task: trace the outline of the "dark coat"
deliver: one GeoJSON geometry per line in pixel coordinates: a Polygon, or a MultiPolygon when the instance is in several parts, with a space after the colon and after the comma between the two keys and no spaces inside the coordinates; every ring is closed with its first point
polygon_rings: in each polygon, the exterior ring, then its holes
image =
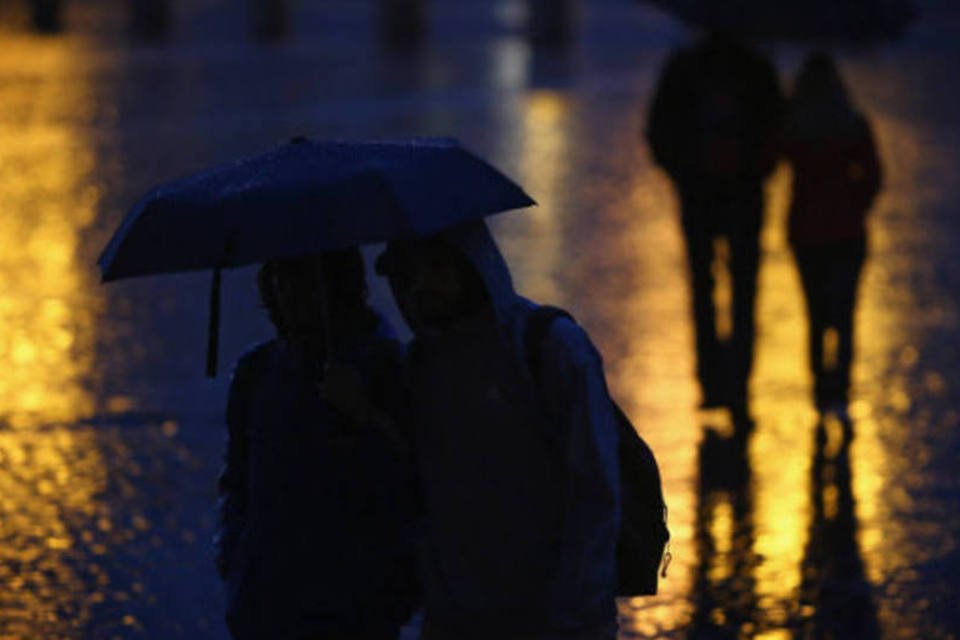
{"type": "MultiPolygon", "coordinates": [[[[412,582],[414,505],[410,469],[404,456],[375,428],[349,423],[319,397],[316,370],[304,366],[284,341],[275,339],[241,357],[232,380],[227,410],[228,442],[225,468],[219,481],[221,528],[218,540],[219,565],[228,590],[228,623],[235,637],[282,639],[322,633],[361,633],[372,628],[396,629],[409,614],[412,582]]],[[[382,407],[392,404],[390,388],[399,378],[399,346],[380,334],[359,342],[344,359],[359,369],[373,401],[382,407]]]]}
{"type": "Polygon", "coordinates": [[[723,36],[711,36],[696,46],[676,52],[668,61],[660,77],[649,113],[646,134],[654,159],[676,183],[681,195],[707,190],[725,191],[742,186],[749,188],[758,185],[771,173],[778,159],[778,129],[783,107],[783,98],[775,69],[767,59],[741,43],[723,36]]]}

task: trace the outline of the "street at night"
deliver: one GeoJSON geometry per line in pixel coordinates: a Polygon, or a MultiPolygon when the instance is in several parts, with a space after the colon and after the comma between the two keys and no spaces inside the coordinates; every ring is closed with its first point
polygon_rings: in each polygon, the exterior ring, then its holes
{"type": "MultiPolygon", "coordinates": [[[[785,231],[791,172],[781,165],[768,182],[757,305],[757,339],[750,397],[756,428],[741,447],[724,410],[700,410],[685,250],[672,183],[654,163],[642,133],[660,69],[671,52],[695,37],[689,28],[645,3],[626,0],[584,0],[568,47],[535,49],[523,34],[523,0],[435,0],[429,3],[429,32],[421,48],[396,52],[378,41],[373,0],[294,2],[289,36],[268,44],[251,38],[245,4],[231,0],[176,2],[168,36],[160,42],[131,40],[120,0],[67,2],[62,34],[33,34],[18,3],[0,1],[0,353],[0,638],[227,638],[222,590],[213,559],[217,488],[225,441],[224,410],[232,363],[250,346],[272,335],[250,267],[224,272],[219,375],[204,377],[210,272],[161,275],[101,285],[96,258],[134,201],[157,184],[227,160],[260,153],[297,136],[352,139],[453,135],[523,186],[539,206],[498,215],[490,222],[522,295],[571,310],[602,352],[609,388],[658,457],[669,514],[671,563],[658,595],[620,601],[620,638],[956,638],[960,631],[960,341],[960,113],[960,9],[947,0],[921,1],[921,15],[896,42],[831,48],[856,103],[873,125],[885,181],[868,219],[869,244],[855,317],[856,339],[850,407],[853,437],[847,444],[837,420],[819,422],[812,399],[802,289],[785,231]]],[[[764,42],[787,89],[808,47],[764,42]]],[[[387,286],[370,271],[373,305],[402,327],[387,286]]],[[[381,248],[368,247],[368,264],[381,248]]]]}

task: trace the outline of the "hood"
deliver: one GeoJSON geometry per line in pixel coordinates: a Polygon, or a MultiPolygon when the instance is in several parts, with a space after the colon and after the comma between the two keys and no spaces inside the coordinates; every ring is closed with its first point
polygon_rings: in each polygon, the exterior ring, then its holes
{"type": "Polygon", "coordinates": [[[461,252],[468,259],[478,272],[485,285],[493,306],[495,315],[499,324],[506,322],[510,316],[510,310],[518,301],[508,267],[487,226],[482,220],[476,220],[453,227],[437,234],[437,238],[461,252]]]}

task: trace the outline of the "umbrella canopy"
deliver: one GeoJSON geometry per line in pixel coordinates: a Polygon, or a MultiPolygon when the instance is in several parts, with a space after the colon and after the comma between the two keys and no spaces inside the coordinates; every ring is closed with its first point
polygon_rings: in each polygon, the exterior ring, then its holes
{"type": "Polygon", "coordinates": [[[98,262],[104,282],[133,276],[238,266],[435,232],[454,224],[535,203],[522,189],[486,162],[463,148],[456,140],[447,138],[380,142],[324,142],[298,139],[266,154],[225,164],[153,189],[134,206],[104,250],[98,262]]]}
{"type": "Polygon", "coordinates": [[[692,26],[705,29],[729,31],[744,36],[770,40],[815,42],[861,42],[891,40],[899,37],[919,13],[914,0],[645,0],[671,13],[692,26]]]}
{"type": "Polygon", "coordinates": [[[433,233],[450,226],[503,211],[536,204],[522,189],[490,165],[450,138],[376,142],[322,142],[299,138],[267,154],[225,164],[157,187],[142,198],[128,214],[98,259],[103,282],[139,276],[212,268],[207,375],[215,376],[217,364],[221,269],[315,254],[324,251],[433,233]]]}

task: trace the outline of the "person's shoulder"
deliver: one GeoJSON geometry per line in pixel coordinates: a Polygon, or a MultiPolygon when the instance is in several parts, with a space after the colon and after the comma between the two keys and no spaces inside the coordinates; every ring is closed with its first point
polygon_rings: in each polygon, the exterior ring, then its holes
{"type": "Polygon", "coordinates": [[[865,113],[855,108],[851,108],[851,119],[856,131],[859,136],[868,136],[872,135],[872,127],[870,121],[865,113]]]}
{"type": "Polygon", "coordinates": [[[233,378],[235,379],[261,369],[266,366],[270,358],[277,350],[279,343],[278,339],[274,338],[254,345],[248,348],[238,359],[233,372],[233,378]]]}
{"type": "Polygon", "coordinates": [[[663,64],[663,76],[676,77],[690,73],[699,63],[703,56],[701,52],[695,47],[691,46],[687,46],[676,50],[669,54],[663,64]]]}
{"type": "Polygon", "coordinates": [[[561,313],[557,313],[548,326],[544,336],[544,348],[557,359],[565,359],[575,364],[583,364],[599,362],[600,356],[587,331],[572,315],[561,309],[561,313]]]}
{"type": "Polygon", "coordinates": [[[237,411],[242,411],[247,402],[244,398],[248,397],[256,387],[267,369],[272,355],[278,347],[279,342],[276,338],[253,346],[246,350],[238,359],[235,365],[230,379],[228,395],[227,422],[232,425],[237,419],[237,411]]]}
{"type": "Polygon", "coordinates": [[[547,338],[555,343],[568,345],[572,347],[586,346],[588,345],[592,347],[592,342],[586,330],[574,319],[570,316],[565,315],[556,318],[551,324],[547,334],[547,338]]]}

